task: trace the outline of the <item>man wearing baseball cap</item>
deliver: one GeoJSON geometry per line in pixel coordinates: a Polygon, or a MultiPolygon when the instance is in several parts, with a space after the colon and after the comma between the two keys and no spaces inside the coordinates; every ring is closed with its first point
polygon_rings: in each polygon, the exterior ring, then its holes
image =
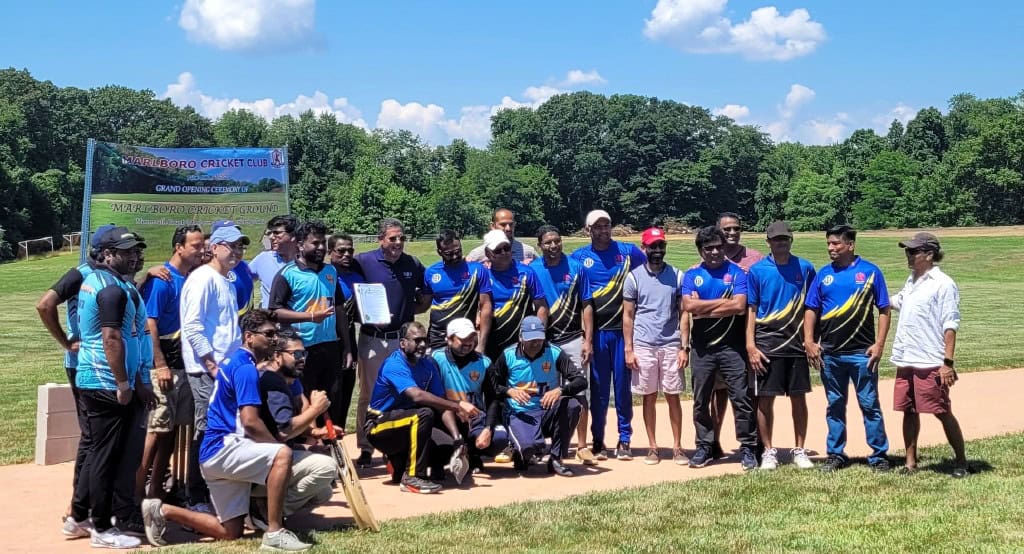
{"type": "Polygon", "coordinates": [[[590,372],[593,453],[598,460],[606,459],[605,448],[605,429],[610,394],[614,383],[618,436],[616,457],[621,460],[633,459],[630,444],[632,429],[631,424],[632,414],[631,373],[625,365],[622,326],[622,293],[626,275],[648,261],[642,251],[633,244],[615,241],[611,237],[611,217],[605,210],[592,210],[585,218],[585,228],[591,239],[591,244],[578,248],[571,257],[581,264],[589,285],[593,306],[595,327],[590,372]]]}
{"type": "Polygon", "coordinates": [[[955,467],[951,475],[957,479],[969,475],[962,430],[951,410],[949,390],[957,381],[954,358],[957,332],[960,326],[959,293],[955,282],[935,264],[945,257],[937,237],[930,233],[920,231],[910,240],[898,243],[904,250],[911,273],[900,292],[892,298],[892,306],[900,312],[894,339],[891,361],[897,367],[894,396],[894,410],[904,412],[903,428],[906,456],[905,472],[911,473],[917,470],[917,442],[920,430],[920,413],[932,413],[942,423],[945,434],[955,454],[955,467]]]}
{"type": "Polygon", "coordinates": [[[681,340],[680,319],[680,289],[682,282],[682,273],[665,262],[667,243],[664,231],[656,226],[643,231],[641,243],[648,262],[627,274],[623,290],[623,329],[626,365],[632,371],[631,392],[643,396],[643,413],[649,448],[645,463],[651,466],[660,462],[656,436],[656,404],[659,390],[665,395],[673,434],[673,462],[681,466],[689,462],[683,452],[681,441],[682,416],[679,395],[685,388],[684,371],[689,359],[689,337],[685,342],[681,340]]]}
{"type": "MultiPolygon", "coordinates": [[[[254,284],[253,273],[247,262],[243,259],[240,259],[235,267],[228,272],[227,278],[236,292],[239,318],[252,308],[252,303],[254,288],[254,284]]],[[[220,220],[213,223],[211,229],[211,234],[219,229],[229,227],[236,229],[241,233],[241,229],[233,220],[220,220]]]]}
{"type": "Polygon", "coordinates": [[[561,462],[567,457],[572,433],[576,426],[581,408],[575,396],[586,389],[587,383],[580,370],[565,352],[548,342],[544,322],[536,316],[528,316],[520,323],[519,344],[505,348],[487,374],[484,388],[490,410],[495,408],[492,403],[503,402],[509,421],[508,431],[513,448],[513,460],[516,470],[525,472],[532,457],[543,453],[546,437],[552,440],[547,472],[569,477],[575,473],[561,462]]]}
{"type": "Polygon", "coordinates": [[[500,423],[500,405],[496,405],[494,410],[487,412],[482,386],[492,360],[477,351],[478,331],[468,318],[457,318],[448,323],[446,330],[447,344],[445,348],[433,351],[432,357],[439,367],[444,383],[446,397],[453,402],[468,401],[482,412],[468,422],[459,421],[459,427],[468,444],[470,469],[476,471],[482,469],[482,456],[494,457],[508,446],[507,430],[500,423]]]}
{"type": "Polygon", "coordinates": [[[515,260],[512,255],[511,244],[504,232],[500,230],[492,230],[484,236],[485,249],[487,257],[490,262],[491,290],[493,319],[484,352],[488,357],[495,359],[509,346],[515,344],[521,322],[526,316],[535,315],[546,322],[548,315],[548,306],[543,291],[533,269],[515,260]]]}
{"type": "Polygon", "coordinates": [[[805,395],[811,390],[809,369],[804,348],[802,315],[807,291],[816,274],[813,264],[790,253],[794,235],[785,221],[776,221],[768,227],[766,240],[771,254],[749,268],[748,280],[746,334],[746,349],[750,365],[755,374],[755,395],[757,399],[757,419],[760,438],[765,448],[760,467],[767,470],[775,469],[778,464],[777,450],[773,445],[774,400],[778,396],[790,396],[795,442],[791,452],[793,462],[802,469],[814,467],[804,448],[807,428],[807,408],[805,395]]]}

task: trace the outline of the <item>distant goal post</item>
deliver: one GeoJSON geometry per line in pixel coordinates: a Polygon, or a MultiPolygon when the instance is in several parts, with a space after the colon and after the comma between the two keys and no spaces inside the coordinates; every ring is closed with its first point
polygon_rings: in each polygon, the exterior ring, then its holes
{"type": "Polygon", "coordinates": [[[37,254],[54,251],[53,237],[44,237],[42,238],[30,239],[17,242],[19,246],[18,254],[18,258],[24,259],[37,254]]]}

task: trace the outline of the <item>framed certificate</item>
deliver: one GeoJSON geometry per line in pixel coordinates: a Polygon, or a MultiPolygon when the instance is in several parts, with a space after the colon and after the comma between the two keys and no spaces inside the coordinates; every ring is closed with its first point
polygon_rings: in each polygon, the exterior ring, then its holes
{"type": "Polygon", "coordinates": [[[355,283],[354,288],[354,293],[362,324],[381,326],[389,325],[391,321],[386,289],[382,283],[355,283]]]}

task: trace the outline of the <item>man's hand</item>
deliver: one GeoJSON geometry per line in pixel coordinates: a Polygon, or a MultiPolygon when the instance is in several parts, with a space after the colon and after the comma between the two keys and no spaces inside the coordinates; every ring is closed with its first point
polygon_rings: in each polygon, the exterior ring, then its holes
{"type": "Polygon", "coordinates": [[[677,355],[677,370],[682,371],[687,367],[689,363],[689,352],[685,349],[681,348],[677,355]]]}
{"type": "Polygon", "coordinates": [[[482,450],[490,446],[493,434],[492,430],[488,426],[479,434],[475,442],[476,449],[482,450]]]}
{"type": "Polygon", "coordinates": [[[203,358],[203,364],[206,370],[210,375],[210,376],[215,378],[217,374],[218,368],[217,363],[213,360],[212,356],[208,358],[203,358]]]}
{"type": "Polygon", "coordinates": [[[66,351],[72,354],[76,354],[80,351],[81,340],[75,340],[71,341],[66,349],[66,351]]]}
{"type": "Polygon", "coordinates": [[[805,344],[805,349],[807,360],[812,367],[818,370],[823,370],[823,364],[820,345],[814,342],[809,342],[805,344]]]}
{"type": "MultiPolygon", "coordinates": [[[[326,439],[328,434],[326,427],[312,427],[308,432],[309,436],[316,439],[326,439]]],[[[343,435],[343,431],[341,429],[335,428],[339,438],[343,435]]]]}
{"type": "Polygon", "coordinates": [[[473,418],[477,416],[481,413],[477,407],[471,403],[463,400],[458,402],[458,409],[456,414],[462,421],[468,422],[473,418]]]}
{"type": "Polygon", "coordinates": [[[145,385],[137,389],[137,394],[140,401],[147,410],[151,410],[155,408],[157,404],[155,395],[150,387],[145,385]]]}
{"type": "Polygon", "coordinates": [[[868,357],[867,367],[872,373],[876,373],[878,370],[881,356],[883,351],[883,345],[876,343],[870,346],[865,352],[868,357]]]}
{"type": "Polygon", "coordinates": [[[593,352],[593,347],[591,341],[584,340],[582,345],[581,352],[581,370],[590,362],[593,352]]]}
{"type": "Polygon", "coordinates": [[[160,264],[149,268],[146,274],[148,278],[155,278],[160,279],[167,282],[171,282],[172,278],[171,274],[168,268],[162,264],[160,264]]]}
{"type": "Polygon", "coordinates": [[[530,394],[523,389],[513,387],[507,390],[507,396],[522,405],[527,404],[530,400],[530,394]]]}
{"type": "Polygon", "coordinates": [[[324,321],[330,317],[334,315],[335,311],[333,307],[328,308],[328,309],[320,311],[310,312],[311,321],[315,323],[320,323],[324,321]]]}
{"type": "Polygon", "coordinates": [[[943,386],[950,387],[954,385],[958,378],[958,377],[954,369],[948,366],[944,365],[940,367],[939,372],[940,379],[943,386]]]}
{"type": "Polygon", "coordinates": [[[356,365],[356,360],[351,352],[346,352],[343,358],[343,367],[347,370],[354,369],[356,365]]]}
{"type": "Polygon", "coordinates": [[[561,387],[557,387],[545,393],[545,394],[541,399],[541,404],[542,408],[546,409],[550,408],[556,404],[561,398],[562,394],[561,387]]]}
{"type": "Polygon", "coordinates": [[[156,383],[162,392],[166,393],[172,389],[173,385],[173,376],[171,370],[165,366],[161,368],[158,368],[155,372],[156,383]]]}
{"type": "Polygon", "coordinates": [[[117,402],[121,405],[126,405],[130,403],[133,395],[133,390],[131,389],[122,390],[119,388],[116,393],[117,402]]]}
{"type": "Polygon", "coordinates": [[[634,371],[638,371],[640,370],[638,359],[634,351],[630,348],[625,350],[625,363],[628,368],[634,371]]]}
{"type": "Polygon", "coordinates": [[[758,375],[763,375],[767,373],[768,369],[769,358],[754,345],[748,345],[747,348],[748,357],[752,370],[758,375]]]}
{"type": "Polygon", "coordinates": [[[313,390],[310,394],[310,408],[314,410],[317,415],[319,415],[323,413],[330,407],[331,403],[327,397],[326,392],[319,390],[313,390]]]}

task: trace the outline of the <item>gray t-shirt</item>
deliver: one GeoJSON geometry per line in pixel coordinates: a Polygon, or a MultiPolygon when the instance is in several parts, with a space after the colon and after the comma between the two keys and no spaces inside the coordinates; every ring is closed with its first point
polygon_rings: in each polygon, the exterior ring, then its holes
{"type": "MultiPolygon", "coordinates": [[[[513,259],[528,266],[533,259],[537,258],[537,254],[534,248],[517,240],[513,240],[511,244],[513,259]]],[[[471,250],[466,257],[466,261],[483,263],[487,261],[485,251],[485,247],[483,244],[471,250]]]]}
{"type": "Polygon", "coordinates": [[[623,300],[635,303],[634,329],[633,340],[646,346],[658,347],[680,342],[679,326],[680,310],[679,305],[682,280],[682,273],[667,263],[658,274],[651,273],[645,263],[632,271],[626,277],[623,288],[623,300]]]}

